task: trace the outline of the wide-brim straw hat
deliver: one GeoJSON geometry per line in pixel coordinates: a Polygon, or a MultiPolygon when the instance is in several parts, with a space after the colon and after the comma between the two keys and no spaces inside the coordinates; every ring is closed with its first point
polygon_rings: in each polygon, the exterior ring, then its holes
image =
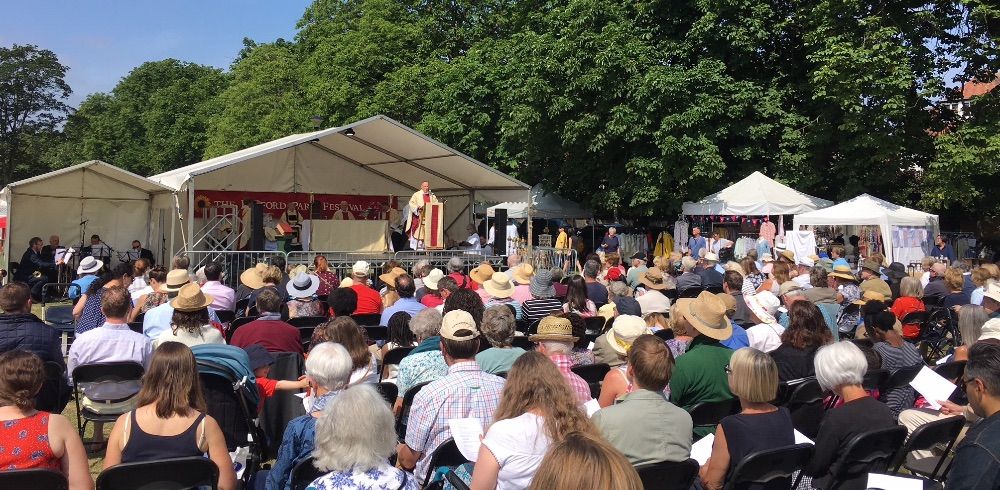
{"type": "Polygon", "coordinates": [[[177,296],[170,303],[175,311],[190,312],[206,308],[213,303],[214,299],[212,296],[204,293],[197,284],[189,283],[181,288],[177,296]]]}
{"type": "Polygon", "coordinates": [[[649,289],[658,290],[663,290],[667,288],[667,286],[663,281],[663,274],[661,270],[655,267],[646,270],[643,275],[639,279],[640,283],[649,289]]]}
{"type": "Polygon", "coordinates": [[[295,299],[312,297],[318,291],[320,284],[318,277],[310,274],[301,273],[292,279],[286,284],[286,290],[291,298],[295,299]]]}
{"type": "Polygon", "coordinates": [[[535,274],[534,267],[530,264],[520,264],[514,271],[512,275],[515,282],[522,285],[533,283],[532,279],[535,274]]]}
{"type": "Polygon", "coordinates": [[[430,271],[427,276],[423,278],[423,283],[426,288],[430,290],[438,290],[438,284],[441,279],[445,277],[443,270],[435,268],[430,271]]]}
{"type": "Polygon", "coordinates": [[[354,282],[352,278],[350,277],[346,277],[340,281],[339,288],[348,288],[353,286],[354,282]]]}
{"type": "Polygon", "coordinates": [[[184,269],[175,269],[168,272],[164,283],[160,289],[163,292],[177,292],[182,290],[182,288],[191,283],[191,278],[189,272],[184,269]]]}
{"type": "Polygon", "coordinates": [[[771,291],[762,291],[744,298],[746,303],[752,312],[762,323],[769,324],[778,323],[774,315],[777,311],[780,305],[780,301],[771,291]]]}
{"type": "Polygon", "coordinates": [[[90,256],[82,259],[77,269],[77,274],[87,274],[97,272],[104,266],[104,262],[94,257],[90,256]]]}
{"type": "Polygon", "coordinates": [[[555,296],[555,289],[551,281],[551,272],[547,269],[540,269],[530,280],[529,291],[532,296],[538,298],[547,298],[555,296]]]}
{"type": "Polygon", "coordinates": [[[380,280],[388,286],[395,287],[396,279],[400,276],[407,274],[405,270],[399,267],[394,267],[388,272],[382,274],[378,276],[380,280]]]}
{"type": "Polygon", "coordinates": [[[576,342],[579,338],[572,335],[572,325],[569,319],[550,315],[541,319],[537,327],[537,333],[529,336],[529,341],[533,342],[546,341],[569,342],[576,342]]]}
{"type": "Polygon", "coordinates": [[[680,307],[681,313],[688,323],[701,334],[716,340],[725,340],[732,336],[732,325],[726,316],[727,310],[726,303],[716,295],[704,290],[698,297],[688,303],[686,308],[680,307]]]}
{"type": "Polygon", "coordinates": [[[795,263],[795,253],[790,250],[785,249],[781,251],[779,259],[780,258],[782,258],[793,264],[795,263]]]}
{"type": "Polygon", "coordinates": [[[614,321],[610,330],[605,334],[606,339],[613,351],[620,355],[626,355],[632,344],[639,336],[652,333],[642,318],[634,315],[619,315],[614,321]]]}
{"type": "Polygon", "coordinates": [[[470,278],[475,282],[479,284],[483,284],[491,279],[492,275],[496,272],[490,263],[484,262],[479,265],[470,271],[470,278]]]}
{"type": "MultiPolygon", "coordinates": [[[[249,288],[255,290],[263,287],[263,274],[268,266],[266,263],[257,263],[255,266],[244,271],[240,276],[240,282],[249,288]]],[[[168,281],[169,279],[169,273],[168,275],[168,281]]]]}
{"type": "Polygon", "coordinates": [[[862,261],[860,267],[863,269],[867,269],[872,272],[877,274],[880,272],[881,266],[877,261],[869,259],[865,259],[867,260],[862,261]]]}
{"type": "Polygon", "coordinates": [[[852,304],[859,305],[864,305],[871,301],[880,301],[885,302],[887,298],[881,293],[877,291],[871,290],[865,290],[861,298],[852,302],[852,304]]]}
{"type": "Polygon", "coordinates": [[[839,265],[835,265],[833,271],[834,272],[829,273],[830,276],[838,278],[852,281],[857,282],[858,280],[851,270],[849,266],[839,265]]]}
{"type": "Polygon", "coordinates": [[[482,284],[484,288],[492,297],[501,298],[510,298],[514,292],[514,287],[509,277],[504,272],[495,272],[490,279],[482,284]]]}

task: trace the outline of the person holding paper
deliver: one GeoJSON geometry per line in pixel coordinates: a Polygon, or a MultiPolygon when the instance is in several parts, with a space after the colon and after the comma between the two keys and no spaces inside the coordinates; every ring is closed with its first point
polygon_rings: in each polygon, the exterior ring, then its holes
{"type": "MultiPolygon", "coordinates": [[[[813,487],[823,489],[830,488],[833,482],[830,470],[836,465],[843,454],[847,444],[858,434],[895,425],[893,416],[888,406],[870,396],[861,384],[868,367],[868,362],[861,350],[852,342],[838,342],[820,348],[814,359],[814,363],[817,380],[823,390],[831,390],[844,401],[843,405],[829,410],[825,413],[816,438],[813,457],[803,469],[804,474],[814,476],[813,487]]],[[[842,483],[844,488],[865,488],[867,473],[862,473],[854,480],[842,483]]]]}
{"type": "Polygon", "coordinates": [[[631,464],[636,465],[666,461],[685,461],[691,453],[693,423],[690,414],[667,401],[663,393],[670,377],[674,362],[670,351],[661,339],[653,335],[642,335],[635,340],[628,352],[627,377],[632,390],[616,403],[595,413],[591,419],[608,441],[624,454],[631,464]]]}
{"type": "MultiPolygon", "coordinates": [[[[794,429],[790,413],[786,408],[773,406],[770,401],[776,398],[778,386],[778,369],[774,361],[768,354],[753,348],[741,348],[734,353],[725,369],[732,393],[740,399],[741,413],[724,417],[715,430],[715,439],[711,456],[699,473],[703,487],[708,490],[717,490],[723,488],[726,476],[747,456],[756,452],[795,444],[794,429]]],[[[791,478],[775,479],[760,488],[767,489],[788,488],[791,484],[791,478]]]]}
{"type": "Polygon", "coordinates": [[[464,465],[455,472],[475,490],[497,489],[502,490],[527,488],[551,444],[563,440],[568,433],[579,432],[596,435],[597,430],[580,409],[575,396],[563,382],[554,364],[540,352],[528,352],[518,358],[509,372],[494,422],[483,437],[471,476],[469,470],[471,465],[464,465]]]}
{"type": "Polygon", "coordinates": [[[946,488],[981,490],[1000,488],[1000,406],[1000,342],[991,339],[976,343],[970,350],[964,376],[961,382],[968,396],[970,405],[975,414],[984,419],[970,429],[963,440],[956,446],[955,453],[946,488]]]}

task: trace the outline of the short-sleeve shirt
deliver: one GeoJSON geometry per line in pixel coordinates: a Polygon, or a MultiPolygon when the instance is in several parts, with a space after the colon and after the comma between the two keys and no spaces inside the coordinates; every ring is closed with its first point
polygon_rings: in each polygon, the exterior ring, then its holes
{"type": "Polygon", "coordinates": [[[527,351],[519,347],[501,348],[492,347],[477,354],[475,358],[477,363],[483,371],[491,374],[495,374],[509,371],[513,363],[522,355],[527,351]]]}
{"type": "Polygon", "coordinates": [[[429,384],[415,396],[411,409],[405,439],[406,445],[414,451],[424,453],[416,467],[415,474],[421,479],[426,473],[431,453],[451,436],[448,421],[455,418],[478,418],[485,428],[492,424],[494,412],[499,404],[504,382],[502,378],[482,372],[474,361],[464,361],[450,365],[447,376],[429,384]]]}
{"type": "Polygon", "coordinates": [[[551,442],[545,431],[543,418],[532,413],[525,413],[520,416],[495,422],[485,434],[482,444],[489,449],[499,464],[500,468],[497,478],[496,490],[523,489],[528,487],[551,442]]]}
{"type": "MultiPolygon", "coordinates": [[[[697,336],[689,345],[685,354],[677,358],[673,374],[670,381],[671,402],[686,410],[701,402],[717,401],[732,398],[727,375],[724,368],[728,363],[734,351],[707,337],[697,336]]],[[[696,428],[696,433],[701,436],[712,431],[696,428]]]]}
{"type": "Polygon", "coordinates": [[[408,355],[400,362],[397,377],[398,396],[402,398],[408,390],[419,384],[437,380],[445,376],[448,372],[448,367],[440,350],[434,350],[408,355]]]}
{"type": "MultiPolygon", "coordinates": [[[[256,378],[256,382],[260,396],[262,400],[269,398],[274,395],[275,391],[276,391],[277,381],[272,379],[266,378],[261,378],[256,378]]],[[[263,404],[260,405],[263,407],[263,404]]]]}
{"type": "Polygon", "coordinates": [[[382,299],[378,292],[368,286],[361,284],[355,284],[350,287],[356,292],[358,299],[355,314],[370,314],[381,313],[382,307],[382,299]]]}

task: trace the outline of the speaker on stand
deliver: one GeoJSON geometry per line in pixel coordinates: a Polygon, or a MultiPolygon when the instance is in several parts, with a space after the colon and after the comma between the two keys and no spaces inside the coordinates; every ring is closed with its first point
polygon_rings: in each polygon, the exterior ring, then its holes
{"type": "Polygon", "coordinates": [[[495,209],[494,231],[494,255],[506,256],[507,252],[507,209],[495,209]]]}

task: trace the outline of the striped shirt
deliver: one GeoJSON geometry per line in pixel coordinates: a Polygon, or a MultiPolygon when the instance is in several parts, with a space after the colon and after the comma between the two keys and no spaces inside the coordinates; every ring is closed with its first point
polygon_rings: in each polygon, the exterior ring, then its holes
{"type": "Polygon", "coordinates": [[[543,318],[554,313],[563,313],[563,304],[558,298],[534,298],[524,302],[521,306],[521,310],[522,318],[530,322],[543,318]]]}
{"type": "MultiPolygon", "coordinates": [[[[891,372],[903,368],[919,365],[923,363],[923,359],[917,348],[913,344],[904,341],[901,347],[895,347],[886,342],[879,342],[874,344],[873,348],[881,356],[882,362],[881,367],[891,372]]],[[[913,388],[908,385],[888,391],[885,395],[886,403],[891,410],[894,416],[898,416],[901,411],[913,407],[915,396],[913,388]]]]}

